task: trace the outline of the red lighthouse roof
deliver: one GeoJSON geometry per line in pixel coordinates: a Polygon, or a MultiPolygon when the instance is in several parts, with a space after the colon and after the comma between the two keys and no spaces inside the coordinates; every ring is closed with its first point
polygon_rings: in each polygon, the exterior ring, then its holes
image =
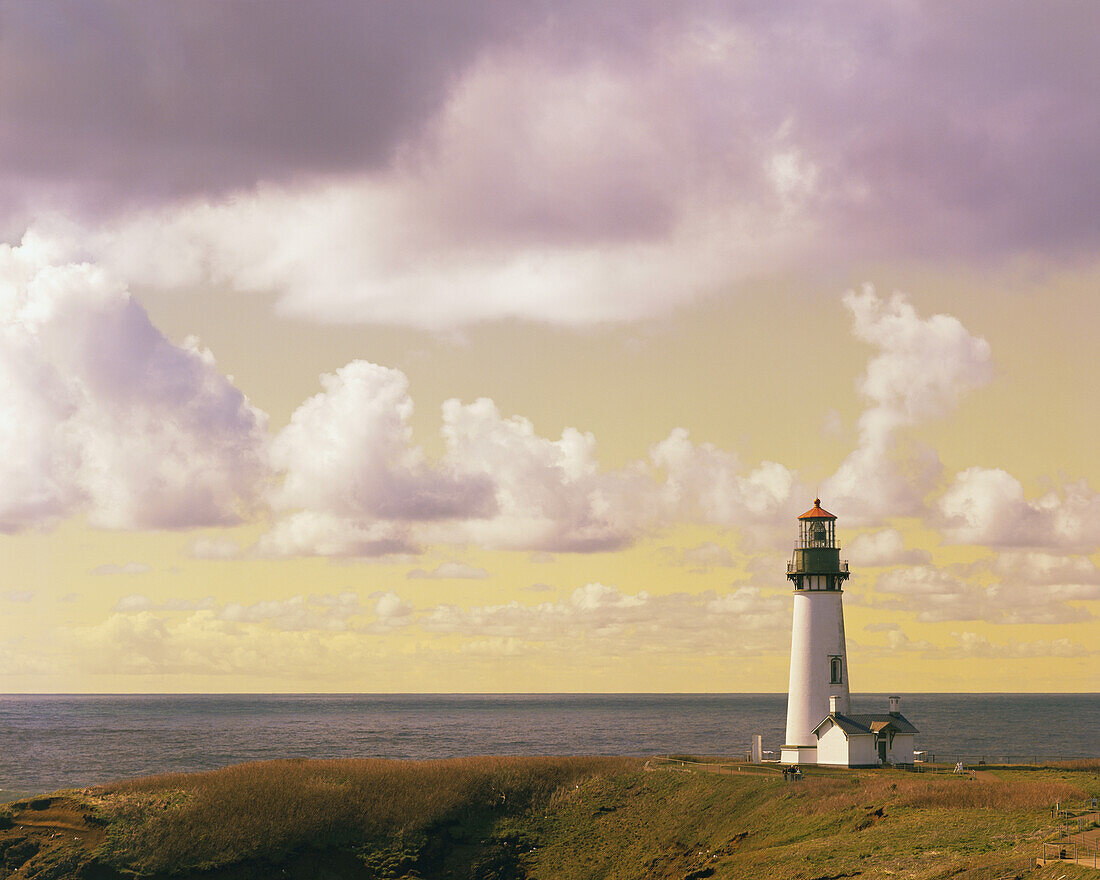
{"type": "Polygon", "coordinates": [[[819,498],[814,498],[814,507],[797,518],[801,520],[808,519],[828,519],[835,520],[836,516],[821,508],[819,498]]]}

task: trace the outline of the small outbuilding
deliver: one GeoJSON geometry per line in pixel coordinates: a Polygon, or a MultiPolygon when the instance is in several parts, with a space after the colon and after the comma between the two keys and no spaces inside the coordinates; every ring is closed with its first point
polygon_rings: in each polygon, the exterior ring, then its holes
{"type": "Polygon", "coordinates": [[[919,732],[900,712],[900,698],[892,695],[889,699],[889,712],[881,714],[843,714],[837,711],[837,699],[830,700],[830,714],[818,724],[814,731],[817,741],[816,757],[818,765],[846,767],[873,767],[885,765],[908,766],[914,763],[914,735],[919,732]]]}

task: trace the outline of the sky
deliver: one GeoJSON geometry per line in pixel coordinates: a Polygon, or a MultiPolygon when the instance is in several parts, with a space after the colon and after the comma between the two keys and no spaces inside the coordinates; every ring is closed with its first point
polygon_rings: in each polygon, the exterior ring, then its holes
{"type": "Polygon", "coordinates": [[[155,3],[0,1],[0,692],[785,692],[792,602],[785,574],[800,515],[820,496],[853,570],[844,597],[852,692],[1094,692],[1100,688],[1100,357],[1099,66],[1096,3],[914,2],[514,2],[171,0],[155,3]]]}

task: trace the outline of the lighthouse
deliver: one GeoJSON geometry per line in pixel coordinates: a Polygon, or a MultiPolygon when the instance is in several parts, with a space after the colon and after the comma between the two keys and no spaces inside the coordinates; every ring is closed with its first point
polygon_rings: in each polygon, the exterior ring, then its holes
{"type": "Polygon", "coordinates": [[[814,506],[798,518],[799,534],[787,571],[787,577],[792,583],[794,595],[788,700],[785,741],[781,751],[781,761],[792,764],[818,764],[818,725],[833,713],[848,714],[850,699],[842,601],[842,586],[849,576],[847,561],[841,561],[835,535],[836,517],[822,508],[820,499],[814,499],[814,506]]]}

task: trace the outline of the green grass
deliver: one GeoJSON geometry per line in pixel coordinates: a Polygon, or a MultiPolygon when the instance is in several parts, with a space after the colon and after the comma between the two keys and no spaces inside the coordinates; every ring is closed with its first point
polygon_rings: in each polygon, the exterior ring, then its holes
{"type": "Polygon", "coordinates": [[[789,880],[845,876],[939,880],[968,867],[1021,863],[1057,828],[1049,813],[1052,803],[1081,804],[1100,789],[1100,773],[1090,767],[997,768],[985,779],[886,770],[815,773],[791,784],[750,765],[731,773],[687,772],[673,765],[646,770],[642,761],[622,758],[474,758],[444,761],[277,761],[237,766],[211,773],[138,779],[81,793],[84,808],[107,822],[105,839],[95,854],[100,865],[131,876],[185,877],[218,868],[226,876],[313,876],[318,864],[333,878],[461,878],[465,880],[620,880],[648,878],[686,880],[756,877],[789,880]]]}
{"type": "Polygon", "coordinates": [[[1083,798],[1082,788],[1058,782],[981,783],[971,778],[933,778],[898,772],[880,771],[842,776],[810,777],[798,783],[741,775],[694,775],[670,772],[637,773],[593,780],[561,801],[544,819],[543,846],[534,875],[569,880],[585,878],[683,877],[703,870],[713,877],[809,878],[859,873],[861,877],[941,877],[951,870],[1035,853],[1041,824],[1050,820],[1046,809],[1054,799],[1083,798]]]}

